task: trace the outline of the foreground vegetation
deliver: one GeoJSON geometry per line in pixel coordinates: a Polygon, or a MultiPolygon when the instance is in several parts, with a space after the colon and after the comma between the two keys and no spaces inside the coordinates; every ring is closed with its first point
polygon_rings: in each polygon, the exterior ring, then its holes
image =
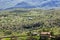
{"type": "Polygon", "coordinates": [[[16,35],[20,35],[21,37],[21,35],[26,37],[27,33],[29,33],[31,30],[32,33],[35,32],[39,34],[40,32],[44,31],[53,32],[55,36],[56,35],[60,34],[60,10],[58,9],[45,10],[39,9],[12,9],[14,10],[10,9],[12,10],[6,10],[0,11],[0,33],[1,35],[0,36],[7,36],[16,35]]]}

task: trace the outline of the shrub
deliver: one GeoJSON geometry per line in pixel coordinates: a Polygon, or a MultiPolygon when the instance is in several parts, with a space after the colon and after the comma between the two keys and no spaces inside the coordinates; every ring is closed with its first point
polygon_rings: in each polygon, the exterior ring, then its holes
{"type": "Polygon", "coordinates": [[[6,35],[11,35],[12,33],[13,32],[8,30],[3,33],[6,35]]]}

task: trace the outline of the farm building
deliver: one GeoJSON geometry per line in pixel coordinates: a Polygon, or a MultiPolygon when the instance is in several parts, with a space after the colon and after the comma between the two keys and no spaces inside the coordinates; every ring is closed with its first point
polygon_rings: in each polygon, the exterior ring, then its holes
{"type": "Polygon", "coordinates": [[[50,38],[51,34],[50,32],[41,32],[40,35],[40,39],[38,40],[48,40],[50,38]]]}

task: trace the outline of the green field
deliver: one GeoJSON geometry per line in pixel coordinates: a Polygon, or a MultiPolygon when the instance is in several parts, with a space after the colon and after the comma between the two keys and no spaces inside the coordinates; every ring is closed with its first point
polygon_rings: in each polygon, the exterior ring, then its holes
{"type": "Polygon", "coordinates": [[[0,36],[6,36],[17,35],[21,35],[22,33],[22,36],[26,35],[27,33],[31,31],[32,32],[37,32],[38,33],[44,31],[53,32],[55,36],[56,35],[60,34],[60,10],[58,9],[45,10],[41,9],[22,9],[18,8],[16,9],[4,10],[0,11],[0,33],[1,35],[0,36]]]}

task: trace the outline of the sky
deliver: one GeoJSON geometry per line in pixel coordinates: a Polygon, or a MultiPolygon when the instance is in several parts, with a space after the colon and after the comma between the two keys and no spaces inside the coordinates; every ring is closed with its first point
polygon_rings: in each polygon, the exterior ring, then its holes
{"type": "Polygon", "coordinates": [[[24,1],[22,0],[0,0],[0,9],[2,9],[12,7],[18,3],[24,1]]]}
{"type": "MultiPolygon", "coordinates": [[[[19,3],[24,1],[25,2],[29,3],[31,5],[39,5],[43,3],[45,3],[53,0],[0,0],[0,9],[4,9],[8,8],[13,7],[19,3]]],[[[54,0],[52,1],[57,1],[55,0],[54,0]]],[[[58,0],[58,1],[59,1],[60,0],[58,0]]]]}

